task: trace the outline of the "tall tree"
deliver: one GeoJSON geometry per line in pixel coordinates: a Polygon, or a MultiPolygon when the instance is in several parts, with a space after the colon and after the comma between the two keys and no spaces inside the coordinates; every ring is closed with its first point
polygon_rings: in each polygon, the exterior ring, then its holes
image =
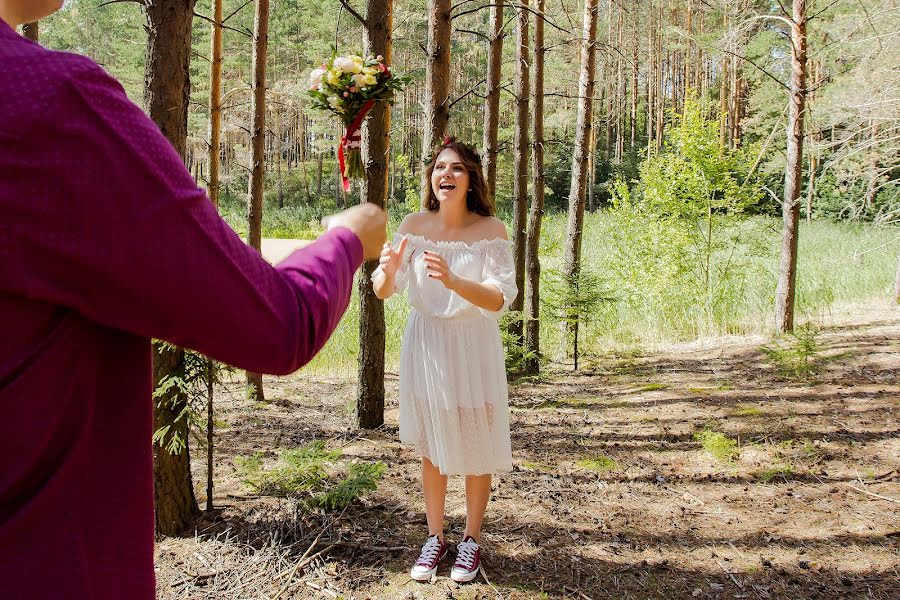
{"type": "MultiPolygon", "coordinates": [[[[150,116],[183,159],[186,153],[187,119],[190,89],[189,70],[191,47],[191,28],[195,1],[191,0],[158,0],[146,5],[148,39],[146,55],[144,102],[150,116]]],[[[156,528],[159,534],[180,535],[190,530],[199,511],[193,489],[187,440],[189,424],[185,418],[177,418],[185,412],[187,398],[174,386],[160,398],[156,399],[154,414],[154,430],[167,429],[166,437],[154,443],[154,481],[156,528]],[[184,441],[180,451],[172,453],[166,448],[174,435],[184,441]]],[[[184,350],[154,343],[154,390],[165,378],[180,377],[184,371],[184,350]]]]}
{"type": "Polygon", "coordinates": [[[22,32],[23,36],[30,40],[35,42],[39,42],[39,22],[33,22],[22,25],[22,32]]]}
{"type": "Polygon", "coordinates": [[[794,308],[796,289],[798,238],[799,230],[799,198],[802,180],[804,125],[804,115],[806,95],[807,27],[807,0],[793,0],[792,15],[786,16],[791,28],[791,75],[787,133],[787,155],[783,211],[782,243],[780,265],[776,294],[776,329],[782,332],[792,331],[794,326],[794,308]]]}
{"type": "Polygon", "coordinates": [[[544,89],[544,24],[545,0],[537,0],[534,34],[533,66],[534,74],[531,89],[531,101],[533,113],[532,128],[532,200],[528,220],[525,268],[527,276],[527,285],[525,291],[524,340],[526,358],[523,365],[524,373],[536,375],[539,371],[539,326],[539,286],[540,276],[539,245],[544,203],[544,127],[543,123],[544,89]]]}
{"type": "MultiPolygon", "coordinates": [[[[371,429],[384,424],[384,375],[385,333],[384,304],[374,294],[370,275],[378,265],[378,261],[366,261],[359,272],[357,284],[360,298],[359,348],[356,423],[358,427],[371,429]]],[[[372,108],[364,123],[362,150],[366,174],[361,196],[361,202],[371,202],[385,209],[387,196],[390,122],[390,108],[385,102],[379,102],[372,108]]],[[[392,63],[393,0],[367,0],[367,14],[365,26],[365,52],[370,55],[382,55],[386,66],[392,63]]]]}
{"type": "Polygon", "coordinates": [[[893,303],[900,305],[900,258],[898,258],[898,262],[897,269],[895,275],[895,280],[893,292],[893,303]]]}
{"type": "MultiPolygon", "coordinates": [[[[515,278],[519,293],[510,305],[511,310],[521,312],[523,308],[525,289],[525,254],[528,199],[528,175],[527,171],[528,159],[529,75],[529,29],[530,11],[529,0],[520,0],[517,13],[516,63],[514,92],[516,105],[514,127],[513,152],[514,156],[513,173],[513,230],[515,278]]],[[[523,323],[521,319],[514,319],[510,325],[510,331],[519,346],[523,336],[523,323]]]]}
{"type": "MultiPolygon", "coordinates": [[[[249,182],[247,211],[248,219],[248,244],[261,252],[261,232],[265,171],[265,141],[266,127],[265,123],[266,109],[266,61],[268,44],[269,0],[256,0],[254,24],[252,63],[252,88],[251,111],[252,115],[251,144],[252,155],[249,182]]],[[[248,398],[257,401],[265,401],[262,374],[247,372],[248,398]]]]}
{"type": "MultiPolygon", "coordinates": [[[[597,0],[585,0],[583,31],[581,45],[581,64],[579,82],[579,97],[569,199],[567,230],[567,238],[564,261],[564,266],[568,280],[573,285],[577,285],[581,264],[581,252],[588,156],[592,118],[592,102],[594,91],[594,78],[596,54],[597,0]]],[[[577,337],[578,327],[577,315],[571,315],[569,324],[570,332],[577,337]]]]}
{"type": "MultiPolygon", "coordinates": [[[[212,204],[218,208],[219,202],[219,175],[221,134],[222,38],[223,31],[222,22],[223,15],[222,0],[211,0],[210,53],[210,77],[208,143],[208,157],[209,167],[208,194],[212,204]]],[[[207,383],[207,494],[206,507],[208,511],[213,509],[214,429],[214,413],[213,409],[214,389],[214,365],[212,360],[208,358],[207,383]]]]}
{"type": "Polygon", "coordinates": [[[503,18],[504,0],[496,0],[491,6],[488,62],[486,79],[487,91],[484,107],[483,142],[483,150],[482,154],[484,175],[486,180],[488,197],[492,203],[496,203],[495,187],[496,183],[498,147],[498,134],[501,68],[502,64],[503,32],[503,18]]]}
{"type": "MultiPolygon", "coordinates": [[[[422,138],[422,161],[427,160],[432,150],[441,140],[447,130],[449,119],[451,4],[450,0],[428,0],[428,28],[425,91],[425,123],[422,138]]],[[[423,168],[422,173],[422,193],[426,196],[430,182],[426,181],[423,168]]]]}

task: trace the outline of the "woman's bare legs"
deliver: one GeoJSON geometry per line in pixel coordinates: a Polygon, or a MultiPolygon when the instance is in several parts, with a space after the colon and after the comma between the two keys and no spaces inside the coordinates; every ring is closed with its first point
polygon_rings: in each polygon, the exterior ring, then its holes
{"type": "Polygon", "coordinates": [[[463,539],[471,535],[477,543],[480,543],[482,523],[490,497],[491,487],[491,474],[484,475],[470,475],[466,476],[466,499],[467,515],[466,528],[463,539]]]}
{"type": "Polygon", "coordinates": [[[438,535],[440,540],[444,540],[443,528],[447,482],[447,476],[440,473],[439,469],[433,465],[428,458],[422,457],[422,482],[429,536],[438,535]]]}

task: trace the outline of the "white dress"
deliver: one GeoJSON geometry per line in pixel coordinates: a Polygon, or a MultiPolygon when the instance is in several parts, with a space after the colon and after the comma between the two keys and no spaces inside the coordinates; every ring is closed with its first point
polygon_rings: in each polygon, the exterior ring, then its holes
{"type": "MultiPolygon", "coordinates": [[[[400,373],[400,437],[402,442],[412,444],[420,455],[426,457],[444,474],[476,475],[510,471],[512,467],[505,359],[497,320],[517,295],[511,242],[498,238],[474,243],[434,241],[415,235],[406,235],[408,242],[394,281],[398,292],[408,286],[408,301],[412,308],[402,342],[400,373]],[[423,258],[424,249],[443,255],[454,274],[475,281],[496,286],[502,293],[504,301],[500,311],[492,311],[475,306],[427,275],[423,258]]],[[[393,244],[396,249],[402,236],[396,236],[393,244]]]]}

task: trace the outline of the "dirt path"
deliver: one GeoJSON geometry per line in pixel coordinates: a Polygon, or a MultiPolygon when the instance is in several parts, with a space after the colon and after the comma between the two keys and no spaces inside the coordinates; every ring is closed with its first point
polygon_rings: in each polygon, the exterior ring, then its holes
{"type": "MultiPolygon", "coordinates": [[[[867,305],[836,315],[817,338],[821,347],[814,373],[807,382],[782,377],[760,349],[760,340],[731,338],[720,343],[685,345],[652,355],[597,357],[582,373],[553,372],[540,381],[513,385],[511,407],[515,471],[496,478],[484,534],[486,580],[460,588],[448,579],[449,563],[432,584],[416,584],[406,574],[426,531],[415,456],[396,441],[396,376],[389,376],[388,424],[382,430],[358,435],[348,427],[354,395],[352,381],[312,379],[301,375],[268,381],[269,405],[253,406],[241,399],[237,380],[221,406],[215,501],[222,509],[203,518],[198,538],[161,540],[157,553],[160,598],[588,598],[900,598],[900,310],[867,305]],[[301,513],[293,500],[253,496],[239,481],[232,465],[233,456],[295,448],[321,438],[346,456],[385,462],[389,468],[378,490],[339,514],[301,513]]],[[[448,539],[458,540],[465,521],[462,481],[451,479],[448,495],[448,539]]],[[[195,481],[200,489],[206,475],[198,470],[195,481]]],[[[203,452],[196,452],[195,464],[202,469],[203,452]]]]}

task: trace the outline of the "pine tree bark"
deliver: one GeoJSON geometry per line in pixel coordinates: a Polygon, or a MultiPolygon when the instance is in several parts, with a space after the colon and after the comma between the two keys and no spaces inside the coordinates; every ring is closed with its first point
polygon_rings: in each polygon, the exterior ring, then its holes
{"type": "Polygon", "coordinates": [[[487,192],[490,202],[496,206],[496,197],[495,192],[497,168],[499,110],[503,39],[503,18],[504,0],[496,0],[491,6],[490,15],[489,51],[486,81],[487,85],[487,94],[485,99],[482,153],[484,175],[487,185],[487,192]]]}
{"type": "MultiPolygon", "coordinates": [[[[451,0],[429,0],[427,54],[425,88],[425,109],[422,151],[422,160],[426,162],[434,147],[439,144],[446,133],[449,122],[450,60],[451,0]]],[[[430,182],[426,181],[424,175],[426,170],[422,169],[422,183],[423,205],[430,182]]]]}
{"type": "Polygon", "coordinates": [[[523,365],[523,371],[527,374],[537,374],[540,368],[539,319],[540,295],[540,273],[539,246],[544,204],[544,142],[543,119],[544,91],[544,22],[545,0],[537,0],[534,33],[533,67],[534,73],[531,89],[531,100],[533,116],[532,125],[532,200],[528,218],[525,269],[527,277],[524,306],[524,343],[526,355],[523,365]]]}
{"type": "MultiPolygon", "coordinates": [[[[579,83],[579,101],[576,124],[576,134],[573,157],[569,201],[566,244],[564,266],[567,275],[572,282],[577,281],[581,266],[582,234],[584,215],[585,191],[587,176],[588,151],[592,118],[592,103],[594,87],[596,48],[597,0],[585,0],[584,9],[584,22],[581,49],[581,63],[579,83]]],[[[578,315],[570,315],[569,331],[577,341],[578,331],[578,315]]],[[[575,368],[577,369],[577,351],[575,368]]]]}
{"type": "MultiPolygon", "coordinates": [[[[189,69],[194,1],[159,0],[146,6],[148,38],[146,56],[144,102],[149,115],[182,158],[186,156],[187,116],[190,90],[189,69]]],[[[199,511],[191,479],[189,447],[185,442],[182,452],[171,454],[160,444],[154,443],[154,483],[156,530],[160,535],[182,535],[190,531],[199,511]]],[[[174,390],[156,401],[154,407],[154,430],[169,427],[169,435],[177,435],[186,441],[189,434],[188,423],[174,419],[186,407],[187,399],[174,390]]],[[[164,378],[181,376],[184,369],[184,351],[177,348],[164,350],[154,343],[153,368],[155,390],[164,378]]]]}
{"type": "MultiPolygon", "coordinates": [[[[251,129],[251,165],[248,194],[248,245],[261,252],[261,232],[265,175],[265,162],[266,104],[265,100],[266,86],[266,63],[268,44],[269,0],[257,0],[254,20],[253,51],[252,55],[251,112],[253,121],[251,129]]],[[[251,401],[264,402],[265,396],[261,374],[247,372],[247,396],[251,401]]]]}
{"type": "Polygon", "coordinates": [[[799,226],[799,197],[802,178],[804,127],[804,114],[806,95],[807,23],[806,0],[793,0],[791,23],[791,77],[788,125],[786,178],[783,207],[783,223],[781,257],[776,296],[776,329],[781,332],[788,332],[794,329],[794,307],[796,291],[797,257],[799,226]]]}
{"type": "MultiPolygon", "coordinates": [[[[210,51],[210,89],[209,102],[210,114],[208,132],[208,156],[209,166],[208,195],[214,206],[218,209],[219,201],[219,176],[221,132],[221,114],[222,36],[223,32],[222,23],[223,13],[221,0],[211,0],[212,17],[210,51]]],[[[214,362],[208,358],[207,389],[207,488],[206,511],[213,511],[214,451],[214,387],[213,383],[214,362]]]]}
{"type": "Polygon", "coordinates": [[[274,136],[274,146],[277,188],[277,200],[279,209],[283,209],[285,205],[284,202],[284,191],[282,167],[282,158],[283,148],[282,135],[283,137],[282,122],[283,118],[279,109],[274,112],[275,127],[274,136]]]}
{"type": "Polygon", "coordinates": [[[39,43],[39,22],[33,22],[22,25],[22,35],[28,39],[34,42],[39,43]]]}
{"type": "MultiPolygon", "coordinates": [[[[358,273],[357,284],[360,300],[359,336],[360,348],[358,371],[356,426],[360,428],[373,429],[384,424],[385,319],[383,302],[375,296],[370,276],[378,264],[378,260],[365,262],[358,273]]],[[[371,202],[382,208],[386,207],[389,164],[390,107],[384,102],[377,102],[365,120],[363,131],[362,155],[366,170],[366,178],[362,189],[361,202],[371,202]]],[[[392,64],[392,0],[368,0],[364,47],[367,55],[383,56],[385,65],[392,64]]]]}
{"type": "Polygon", "coordinates": [[[895,280],[893,292],[893,303],[900,305],[900,257],[898,257],[898,262],[897,269],[895,275],[895,280]]]}
{"type": "MultiPolygon", "coordinates": [[[[516,100],[513,147],[514,160],[513,169],[513,220],[512,224],[514,248],[515,277],[518,288],[518,294],[509,307],[511,311],[522,311],[524,305],[525,283],[525,255],[528,200],[528,165],[529,87],[529,23],[530,11],[529,0],[520,0],[521,4],[517,9],[516,67],[514,92],[516,100]]],[[[521,344],[524,333],[522,319],[515,319],[510,323],[509,331],[516,343],[521,344]]]]}
{"type": "Polygon", "coordinates": [[[211,26],[210,89],[209,101],[210,117],[208,132],[209,156],[209,177],[208,192],[210,199],[217,208],[219,204],[219,182],[221,130],[222,51],[222,0],[212,0],[212,18],[214,22],[211,26]]]}

